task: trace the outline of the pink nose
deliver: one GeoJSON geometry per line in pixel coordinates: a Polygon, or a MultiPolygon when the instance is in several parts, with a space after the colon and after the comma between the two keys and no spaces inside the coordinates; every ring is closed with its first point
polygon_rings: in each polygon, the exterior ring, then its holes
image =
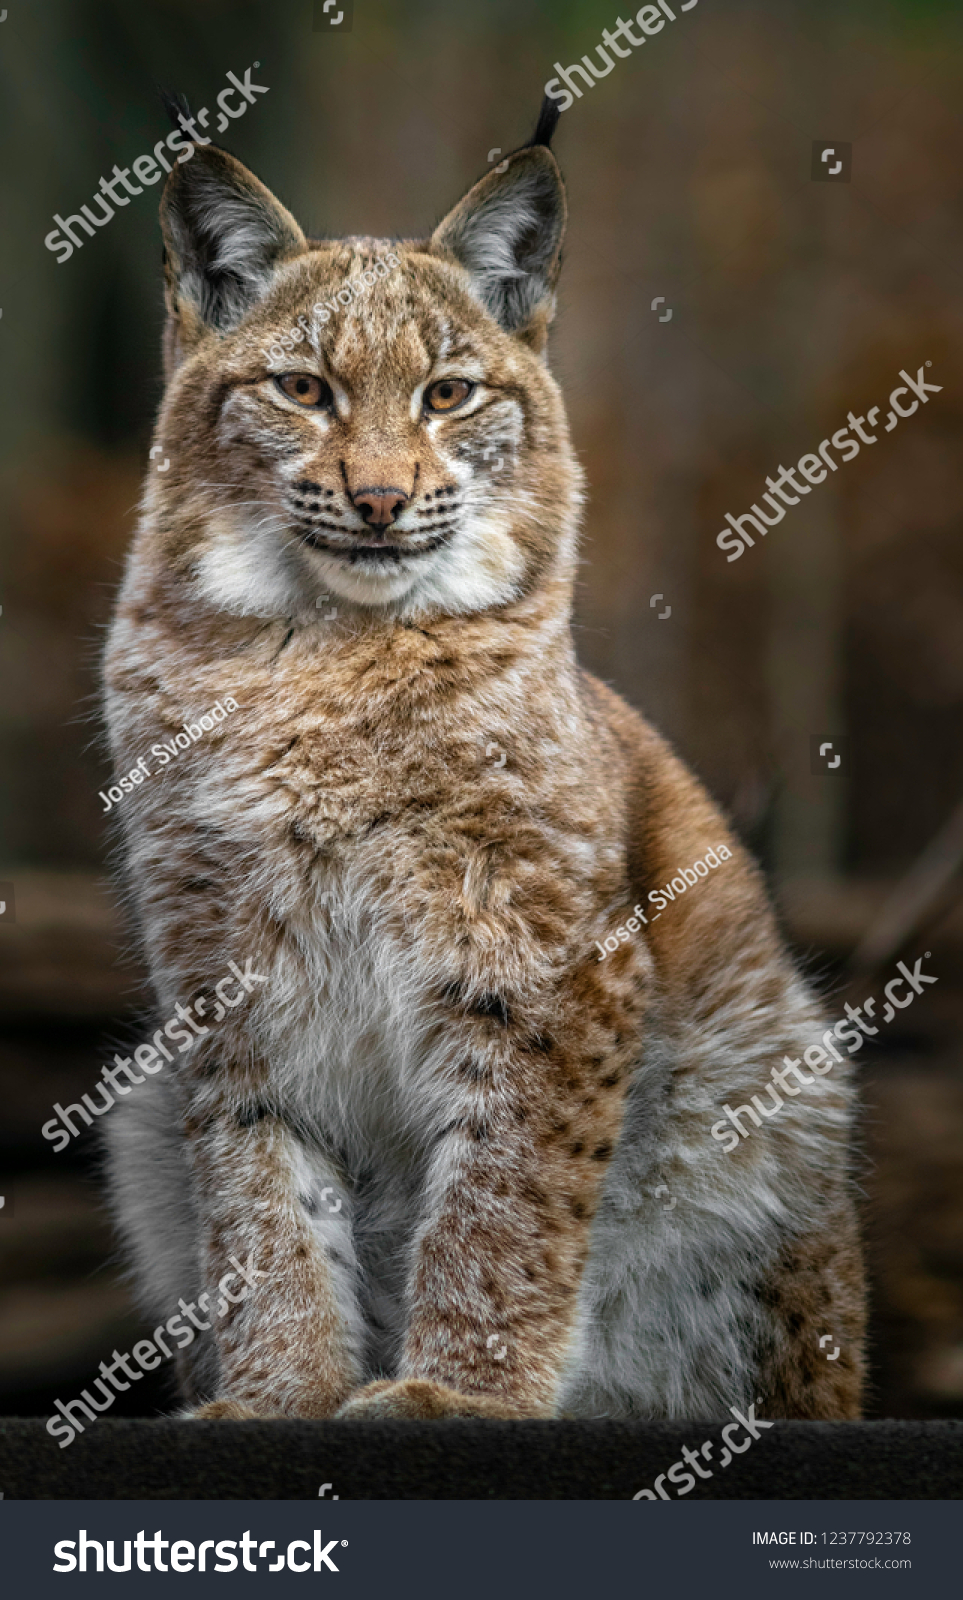
{"type": "Polygon", "coordinates": [[[391,526],[399,512],[407,505],[409,497],[403,492],[392,488],[384,489],[361,489],[352,497],[354,505],[361,510],[364,521],[370,526],[381,529],[391,526]]]}

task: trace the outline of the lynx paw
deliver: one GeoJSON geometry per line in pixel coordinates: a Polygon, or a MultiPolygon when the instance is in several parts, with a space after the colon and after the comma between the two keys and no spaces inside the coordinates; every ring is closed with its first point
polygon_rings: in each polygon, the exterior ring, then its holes
{"type": "Polygon", "coordinates": [[[226,1398],[208,1402],[181,1414],[185,1418],[191,1420],[265,1420],[265,1416],[243,1402],[226,1398]]]}
{"type": "Polygon", "coordinates": [[[368,1384],[347,1401],[336,1414],[337,1419],[391,1419],[428,1420],[446,1417],[518,1419],[522,1413],[502,1400],[480,1395],[466,1395],[429,1380],[407,1379],[399,1381],[384,1380],[368,1384]]]}

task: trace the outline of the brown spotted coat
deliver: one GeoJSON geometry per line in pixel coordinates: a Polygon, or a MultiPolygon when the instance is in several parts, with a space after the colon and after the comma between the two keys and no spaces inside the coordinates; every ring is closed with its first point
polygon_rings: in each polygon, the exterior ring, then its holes
{"type": "Polygon", "coordinates": [[[759,874],[699,784],[650,726],[575,662],[570,622],[582,480],[545,352],[566,207],[551,152],[538,142],[481,179],[429,239],[315,242],[241,164],[212,145],[174,168],[162,204],[168,278],[167,385],[155,435],[171,468],[149,478],[105,659],[107,722],[117,772],[230,694],[239,706],[119,806],[131,904],[151,966],[159,1017],[215,985],[233,959],[267,980],[106,1118],[113,1200],[145,1305],[160,1316],[214,1288],[233,1254],[265,1274],[181,1359],[185,1396],[207,1416],[711,1416],[764,1395],[762,1415],[832,1418],[859,1414],[864,1291],[847,1163],[852,1090],[843,1064],[727,1155],[709,1133],[722,1111],[761,1091],[772,1065],[818,1041],[825,1021],[782,948],[759,874]],[[733,854],[603,961],[596,949],[653,889],[721,843],[733,854]],[[448,379],[470,391],[454,408],[432,411],[432,386],[448,379]],[[277,381],[306,374],[305,404],[277,381]],[[829,1331],[842,1353],[830,1366],[817,1341],[829,1331]]]}

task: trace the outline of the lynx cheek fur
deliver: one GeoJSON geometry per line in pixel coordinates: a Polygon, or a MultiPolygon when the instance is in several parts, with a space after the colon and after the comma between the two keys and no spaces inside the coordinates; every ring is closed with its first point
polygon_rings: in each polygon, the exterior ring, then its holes
{"type": "Polygon", "coordinates": [[[161,208],[167,267],[166,391],[156,434],[172,467],[151,473],[106,655],[106,706],[116,770],[228,693],[239,708],[123,808],[127,878],[162,1017],[247,959],[264,982],[105,1118],[113,1201],[144,1305],[159,1319],[214,1288],[236,1255],[264,1276],[180,1358],[184,1398],[203,1416],[715,1416],[759,1400],[765,1415],[838,1419],[859,1414],[865,1294],[847,1164],[852,1095],[845,1064],[813,1083],[729,1155],[709,1134],[722,1109],[762,1093],[772,1066],[819,1041],[825,1020],[782,949],[759,875],[698,783],[647,724],[576,664],[569,628],[581,483],[559,392],[543,360],[566,213],[546,113],[533,140],[475,186],[427,240],[314,242],[245,167],[213,145],[170,173],[161,208]],[[723,840],[732,857],[601,961],[596,951],[650,891],[723,840]],[[320,310],[388,251],[399,263],[327,319],[320,310]],[[842,1354],[829,1365],[818,1340],[829,1331],[842,1354]]]}

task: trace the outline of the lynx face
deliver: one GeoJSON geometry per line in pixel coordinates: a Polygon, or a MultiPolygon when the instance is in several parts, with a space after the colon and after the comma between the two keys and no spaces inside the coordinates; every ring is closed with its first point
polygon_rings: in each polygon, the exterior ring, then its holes
{"type": "Polygon", "coordinates": [[[196,582],[209,602],[238,614],[273,615],[306,611],[327,591],[357,606],[408,615],[471,612],[514,600],[556,568],[570,572],[579,481],[559,394],[543,360],[565,213],[561,181],[549,150],[536,145],[516,152],[504,174],[487,174],[427,241],[398,245],[363,239],[327,244],[308,242],[286,210],[238,162],[218,149],[196,148],[191,162],[172,173],[162,207],[168,266],[168,387],[158,433],[175,468],[166,482],[153,482],[147,499],[170,529],[168,559],[196,582]]]}

